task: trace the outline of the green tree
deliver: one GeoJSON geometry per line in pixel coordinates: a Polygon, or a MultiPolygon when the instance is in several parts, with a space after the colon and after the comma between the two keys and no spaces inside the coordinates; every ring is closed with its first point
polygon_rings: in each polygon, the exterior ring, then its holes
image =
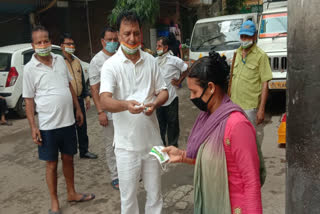
{"type": "Polygon", "coordinates": [[[121,11],[126,10],[134,10],[138,15],[143,23],[153,24],[155,23],[155,19],[159,12],[159,0],[116,0],[116,4],[113,10],[112,9],[112,13],[109,17],[110,24],[114,25],[116,22],[117,18],[121,11]]]}
{"type": "Polygon", "coordinates": [[[236,14],[240,12],[241,7],[242,7],[244,2],[246,1],[244,0],[226,0],[226,13],[229,14],[236,14]]]}

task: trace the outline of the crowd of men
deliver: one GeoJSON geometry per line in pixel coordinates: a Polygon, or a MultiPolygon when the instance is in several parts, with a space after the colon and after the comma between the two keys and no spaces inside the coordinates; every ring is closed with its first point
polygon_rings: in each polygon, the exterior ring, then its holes
{"type": "MultiPolygon", "coordinates": [[[[179,131],[179,100],[176,90],[188,73],[188,67],[186,63],[171,52],[168,47],[168,38],[160,37],[157,42],[157,58],[141,50],[141,25],[139,17],[133,12],[125,11],[118,16],[117,29],[109,27],[103,29],[100,39],[102,49],[91,60],[89,70],[89,78],[92,96],[97,112],[97,118],[103,128],[107,163],[110,173],[113,188],[120,190],[122,214],[139,214],[137,195],[138,185],[142,178],[147,195],[145,213],[160,214],[163,206],[161,191],[161,167],[157,159],[148,154],[153,146],[165,145],[172,145],[178,147],[179,131]]],[[[60,43],[64,57],[51,53],[51,43],[48,32],[44,27],[38,26],[32,30],[32,46],[35,52],[31,60],[24,68],[23,91],[23,96],[26,102],[26,111],[31,129],[33,141],[38,145],[39,159],[46,161],[46,181],[50,192],[51,204],[49,214],[61,214],[57,191],[57,164],[60,151],[64,175],[67,185],[68,201],[82,202],[94,199],[95,195],[91,193],[82,194],[75,192],[73,156],[77,153],[78,146],[80,158],[94,159],[98,156],[88,151],[89,139],[87,133],[86,112],[90,107],[90,97],[85,83],[83,71],[79,60],[73,57],[76,45],[71,35],[66,33],[62,35],[60,43]],[[39,126],[34,119],[35,105],[38,114],[39,126]]],[[[246,111],[253,124],[260,124],[264,118],[264,110],[267,94],[267,83],[272,77],[267,57],[255,44],[255,24],[248,23],[250,27],[241,32],[242,45],[238,50],[232,84],[231,99],[246,111]]]]}

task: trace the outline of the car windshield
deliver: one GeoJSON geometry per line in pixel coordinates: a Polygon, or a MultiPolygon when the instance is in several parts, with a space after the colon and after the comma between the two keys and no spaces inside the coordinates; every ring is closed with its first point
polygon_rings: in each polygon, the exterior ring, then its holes
{"type": "Polygon", "coordinates": [[[191,44],[191,51],[210,51],[212,47],[215,51],[223,50],[230,50],[238,48],[240,45],[240,38],[238,34],[243,21],[242,19],[235,19],[231,20],[226,20],[203,23],[200,23],[195,25],[192,39],[191,44]]]}
{"type": "Polygon", "coordinates": [[[275,13],[273,14],[263,15],[262,17],[260,29],[260,33],[259,38],[265,38],[282,37],[286,37],[287,35],[287,13],[275,13]]]}
{"type": "Polygon", "coordinates": [[[7,53],[0,53],[0,72],[7,71],[9,71],[11,66],[11,54],[7,53]]]}

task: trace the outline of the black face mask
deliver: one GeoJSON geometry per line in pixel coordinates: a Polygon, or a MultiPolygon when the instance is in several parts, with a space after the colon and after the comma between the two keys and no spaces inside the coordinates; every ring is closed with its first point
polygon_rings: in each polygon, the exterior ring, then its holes
{"type": "Polygon", "coordinates": [[[195,106],[201,110],[202,111],[203,111],[207,112],[208,110],[208,104],[213,96],[213,93],[210,97],[207,102],[205,102],[202,100],[202,96],[203,96],[208,87],[207,85],[206,89],[205,87],[200,97],[192,99],[191,100],[195,106]]]}

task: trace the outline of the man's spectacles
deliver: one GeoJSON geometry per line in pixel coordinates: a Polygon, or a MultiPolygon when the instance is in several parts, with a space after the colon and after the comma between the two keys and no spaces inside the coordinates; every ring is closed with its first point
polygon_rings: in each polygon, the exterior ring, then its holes
{"type": "Polygon", "coordinates": [[[75,44],[73,43],[62,43],[69,46],[75,46],[75,44]]]}

